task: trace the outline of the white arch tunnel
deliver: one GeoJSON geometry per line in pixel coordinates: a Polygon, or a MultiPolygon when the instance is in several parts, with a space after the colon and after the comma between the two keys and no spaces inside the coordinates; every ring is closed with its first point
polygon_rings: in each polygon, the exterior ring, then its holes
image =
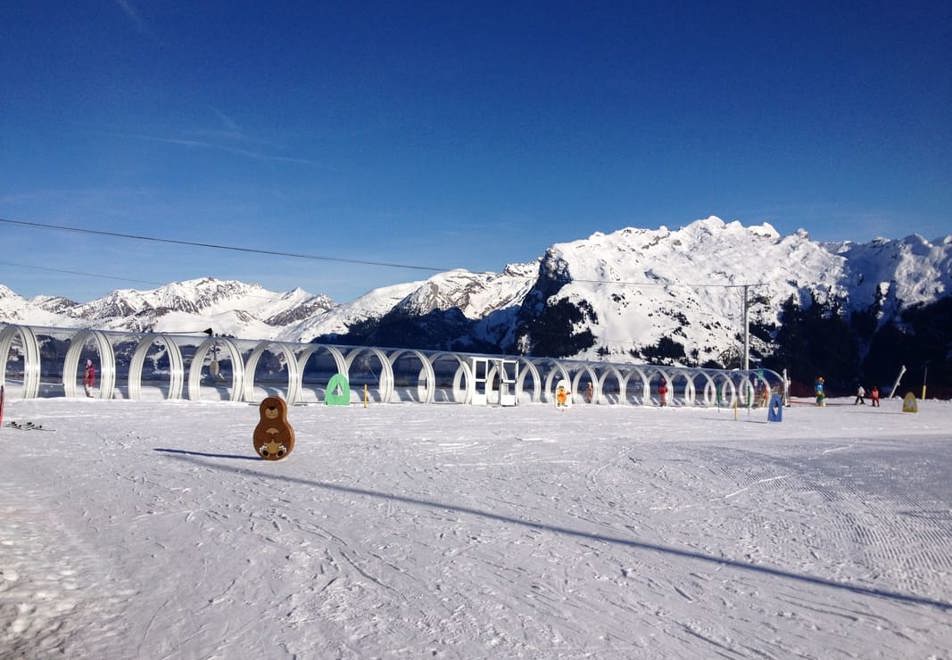
{"type": "Polygon", "coordinates": [[[97,371],[96,396],[101,399],[154,397],[197,401],[212,395],[221,400],[254,402],[270,395],[282,396],[290,403],[303,402],[306,393],[317,400],[330,378],[340,372],[352,382],[352,401],[361,401],[364,385],[378,402],[471,403],[477,386],[484,388],[489,401],[499,400],[499,391],[512,385],[517,402],[554,402],[556,385],[563,380],[570,384],[572,401],[606,405],[658,405],[658,385],[665,383],[669,406],[720,406],[749,405],[765,392],[784,393],[784,379],[772,370],[737,371],[543,357],[494,355],[448,351],[253,340],[195,334],[117,332],[104,330],[0,324],[0,381],[11,398],[81,397],[82,368],[86,359],[92,359],[97,371]],[[515,379],[502,383],[506,373],[503,363],[517,366],[515,379]],[[475,375],[475,360],[490,365],[485,374],[475,375]]]}

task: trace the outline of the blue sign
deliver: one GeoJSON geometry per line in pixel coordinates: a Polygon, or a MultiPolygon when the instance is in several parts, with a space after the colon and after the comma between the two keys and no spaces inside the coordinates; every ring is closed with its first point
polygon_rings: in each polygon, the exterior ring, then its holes
{"type": "Polygon", "coordinates": [[[782,400],[779,394],[773,394],[770,399],[768,414],[768,422],[782,422],[782,413],[783,409],[782,400]]]}

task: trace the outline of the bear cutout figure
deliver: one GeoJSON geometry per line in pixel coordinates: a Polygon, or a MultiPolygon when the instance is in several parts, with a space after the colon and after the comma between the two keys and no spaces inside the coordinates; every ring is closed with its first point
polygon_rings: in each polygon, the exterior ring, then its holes
{"type": "Polygon", "coordinates": [[[256,453],[266,460],[282,460],[294,449],[295,437],[294,431],[287,419],[287,404],[283,399],[276,397],[267,397],[260,403],[260,420],[253,433],[253,442],[256,453]]]}

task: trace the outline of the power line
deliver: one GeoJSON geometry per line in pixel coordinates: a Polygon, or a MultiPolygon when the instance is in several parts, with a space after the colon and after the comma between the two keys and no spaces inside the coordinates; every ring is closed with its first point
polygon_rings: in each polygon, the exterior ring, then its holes
{"type": "Polygon", "coordinates": [[[113,280],[125,281],[145,284],[162,285],[166,283],[131,278],[78,271],[52,268],[33,265],[0,261],[0,266],[7,266],[67,274],[113,280]]]}
{"type": "MultiPolygon", "coordinates": [[[[19,220],[0,218],[0,223],[26,227],[112,237],[118,238],[231,251],[313,260],[438,272],[452,271],[457,268],[451,268],[356,259],[268,250],[238,246],[217,244],[107,231],[19,220]]],[[[634,282],[582,279],[572,278],[570,282],[633,287],[672,287],[676,286],[694,288],[738,288],[763,286],[764,283],[691,283],[665,282],[634,282]]],[[[68,273],[104,277],[100,275],[70,271],[61,271],[68,273]]],[[[115,277],[113,279],[123,279],[151,284],[159,283],[115,277]]],[[[26,266],[33,268],[41,268],[34,266],[26,266]]]]}
{"type": "Polygon", "coordinates": [[[88,234],[128,239],[222,250],[303,259],[406,269],[441,272],[455,269],[447,268],[376,261],[268,250],[263,249],[183,240],[99,230],[9,219],[0,217],[0,223],[28,227],[88,234]]]}

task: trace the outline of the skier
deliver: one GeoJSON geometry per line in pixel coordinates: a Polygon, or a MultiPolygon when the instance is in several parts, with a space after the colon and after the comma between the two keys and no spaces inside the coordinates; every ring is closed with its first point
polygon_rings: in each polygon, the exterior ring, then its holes
{"type": "Polygon", "coordinates": [[[865,405],[865,399],[864,401],[865,394],[865,390],[863,386],[859,385],[857,390],[856,399],[854,402],[854,405],[865,405]]]}
{"type": "Polygon", "coordinates": [[[661,382],[660,382],[658,387],[659,405],[662,407],[666,406],[667,401],[666,400],[668,390],[667,386],[666,379],[662,378],[661,382]]]}
{"type": "Polygon", "coordinates": [[[880,393],[877,385],[873,385],[870,393],[871,405],[873,407],[880,407],[880,393]]]}
{"type": "Polygon", "coordinates": [[[825,393],[824,378],[820,375],[815,382],[815,386],[816,406],[825,406],[825,393]]]}
{"type": "Polygon", "coordinates": [[[87,397],[92,397],[92,393],[91,389],[95,386],[95,369],[91,359],[87,359],[83,380],[84,389],[87,397]]]}

